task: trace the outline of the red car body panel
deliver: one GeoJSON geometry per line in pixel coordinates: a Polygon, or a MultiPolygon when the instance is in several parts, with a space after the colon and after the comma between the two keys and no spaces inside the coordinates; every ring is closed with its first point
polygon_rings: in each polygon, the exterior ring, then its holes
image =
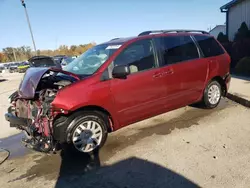
{"type": "Polygon", "coordinates": [[[89,78],[85,80],[82,80],[66,87],[62,90],[58,92],[57,96],[51,104],[53,109],[64,109],[65,111],[72,112],[79,109],[83,107],[89,107],[91,106],[100,107],[104,109],[109,112],[112,118],[114,125],[119,125],[119,123],[115,117],[117,117],[116,112],[114,107],[115,105],[110,90],[110,82],[100,82],[101,73],[100,75],[98,73],[89,78]]]}
{"type": "Polygon", "coordinates": [[[152,69],[152,70],[141,72],[135,74],[129,75],[127,79],[115,79],[111,80],[110,89],[114,100],[115,106],[115,111],[117,112],[117,116],[119,120],[120,126],[123,126],[134,122],[138,119],[143,119],[151,114],[156,114],[163,111],[166,100],[165,94],[166,90],[163,83],[161,79],[158,75],[160,71],[159,69],[152,69]]]}
{"type": "MultiPolygon", "coordinates": [[[[130,44],[138,40],[148,38],[154,38],[156,35],[148,35],[132,39],[125,43],[98,69],[95,74],[85,79],[72,84],[59,91],[56,97],[52,103],[52,108],[57,109],[61,109],[70,112],[86,107],[98,107],[106,110],[110,114],[113,124],[113,130],[116,130],[129,124],[143,120],[154,116],[201,100],[205,87],[211,79],[218,76],[222,78],[229,73],[230,56],[226,53],[217,57],[207,58],[201,58],[181,63],[153,69],[129,75],[126,79],[113,79],[104,81],[100,81],[103,73],[110,64],[117,56],[122,51],[130,44]]],[[[171,35],[176,35],[174,34],[158,34],[157,37],[171,35]]],[[[230,79],[226,81],[229,83],[230,79]]]]}

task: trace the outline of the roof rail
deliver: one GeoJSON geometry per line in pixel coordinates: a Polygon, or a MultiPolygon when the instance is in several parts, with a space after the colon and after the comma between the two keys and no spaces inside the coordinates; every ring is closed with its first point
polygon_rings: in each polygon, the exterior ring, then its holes
{"type": "Polygon", "coordinates": [[[180,29],[177,29],[173,30],[160,30],[146,31],[139,34],[138,36],[150,35],[151,34],[166,33],[177,32],[175,33],[186,32],[195,32],[205,34],[209,34],[208,32],[200,30],[190,30],[180,29]]]}
{"type": "Polygon", "coordinates": [[[114,38],[109,41],[111,41],[116,40],[121,38],[114,38]]]}

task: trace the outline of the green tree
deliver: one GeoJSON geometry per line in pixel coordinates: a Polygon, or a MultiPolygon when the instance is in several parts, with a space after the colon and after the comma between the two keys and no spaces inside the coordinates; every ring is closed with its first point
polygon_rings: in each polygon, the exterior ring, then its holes
{"type": "Polygon", "coordinates": [[[250,32],[248,27],[246,23],[247,22],[243,22],[235,35],[234,41],[244,40],[246,38],[250,38],[250,32]]]}
{"type": "Polygon", "coordinates": [[[230,42],[229,41],[228,36],[226,35],[222,32],[220,32],[217,38],[218,41],[222,43],[230,42]]]}

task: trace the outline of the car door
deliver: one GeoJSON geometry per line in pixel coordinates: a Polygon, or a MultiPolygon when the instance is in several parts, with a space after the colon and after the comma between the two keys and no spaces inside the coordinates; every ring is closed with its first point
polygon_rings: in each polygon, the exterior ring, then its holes
{"type": "Polygon", "coordinates": [[[186,35],[172,35],[168,36],[162,37],[162,41],[164,48],[162,55],[163,64],[162,62],[163,69],[165,73],[165,80],[167,91],[167,95],[169,96],[169,100],[171,100],[167,103],[175,106],[180,107],[189,104],[196,101],[199,97],[202,91],[207,74],[207,62],[200,58],[200,53],[198,48],[191,37],[192,36],[186,35]],[[169,80],[173,80],[171,84],[169,84],[169,80]]]}
{"type": "Polygon", "coordinates": [[[155,51],[153,40],[149,39],[145,39],[138,41],[131,44],[122,51],[116,58],[113,62],[113,66],[124,65],[129,66],[131,74],[125,79],[112,79],[110,82],[110,87],[119,121],[121,127],[147,118],[159,113],[163,110],[163,100],[165,96],[165,88],[164,84],[161,79],[160,75],[160,70],[157,64],[157,57],[155,51]]]}
{"type": "MultiPolygon", "coordinates": [[[[209,65],[209,75],[207,79],[211,79],[210,76],[211,75],[218,75],[218,70],[221,65],[227,66],[224,68],[228,67],[228,61],[230,61],[228,56],[222,56],[220,55],[225,54],[225,52],[218,42],[217,42],[213,36],[203,35],[194,35],[193,37],[197,42],[202,52],[203,56],[203,60],[207,62],[209,65]],[[225,64],[223,63],[224,61],[225,63],[225,64]]],[[[222,75],[227,73],[228,69],[227,68],[226,72],[222,73],[222,75]]],[[[204,88],[206,83],[205,84],[204,82],[204,88]]]]}

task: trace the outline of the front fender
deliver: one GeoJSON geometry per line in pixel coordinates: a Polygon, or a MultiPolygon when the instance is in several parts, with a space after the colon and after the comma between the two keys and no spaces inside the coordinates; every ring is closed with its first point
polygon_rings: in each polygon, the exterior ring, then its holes
{"type": "Polygon", "coordinates": [[[81,109],[85,107],[97,107],[103,109],[109,113],[110,114],[114,124],[114,130],[117,130],[119,127],[119,122],[117,118],[116,120],[117,115],[116,114],[116,109],[113,97],[110,90],[110,84],[108,81],[104,82],[90,82],[86,80],[83,80],[68,86],[59,91],[51,105],[52,109],[63,112],[68,113],[72,113],[81,109]]]}

